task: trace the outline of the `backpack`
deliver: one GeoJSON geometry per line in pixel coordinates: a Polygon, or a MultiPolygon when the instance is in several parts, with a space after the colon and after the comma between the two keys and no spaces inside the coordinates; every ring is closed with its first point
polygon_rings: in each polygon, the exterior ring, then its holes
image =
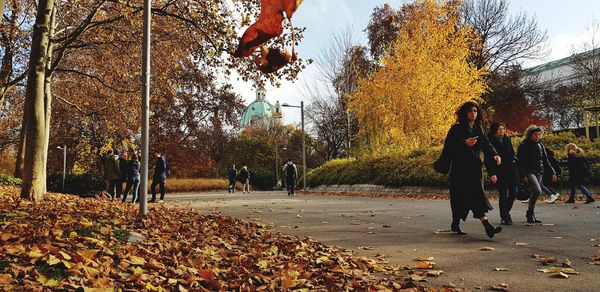
{"type": "Polygon", "coordinates": [[[295,177],[297,175],[296,171],[295,164],[287,164],[286,167],[286,177],[295,177]]]}

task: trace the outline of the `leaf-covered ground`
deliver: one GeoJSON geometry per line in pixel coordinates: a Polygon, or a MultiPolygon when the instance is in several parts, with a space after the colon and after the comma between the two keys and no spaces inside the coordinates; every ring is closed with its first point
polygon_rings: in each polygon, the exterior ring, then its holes
{"type": "Polygon", "coordinates": [[[413,282],[427,276],[428,271],[387,266],[378,259],[360,258],[348,251],[327,246],[308,238],[300,238],[273,233],[264,226],[218,215],[204,215],[194,211],[151,205],[148,217],[139,218],[137,205],[115,203],[107,200],[87,199],[57,194],[49,194],[43,203],[36,204],[18,198],[18,188],[0,186],[0,288],[6,290],[69,290],[105,287],[107,291],[119,290],[130,291],[203,291],[226,290],[249,291],[273,290],[326,291],[356,290],[361,291],[394,290],[423,291],[428,289],[413,282]],[[140,234],[144,237],[141,242],[128,244],[140,234]]]}

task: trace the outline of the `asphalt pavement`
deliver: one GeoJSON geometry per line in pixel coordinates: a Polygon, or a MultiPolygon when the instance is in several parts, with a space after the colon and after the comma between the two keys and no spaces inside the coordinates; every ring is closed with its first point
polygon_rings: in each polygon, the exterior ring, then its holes
{"type": "MultiPolygon", "coordinates": [[[[591,255],[600,255],[600,204],[570,204],[558,203],[550,205],[540,201],[535,214],[544,223],[535,225],[525,224],[526,205],[516,201],[512,214],[515,225],[505,226],[502,232],[492,239],[487,237],[479,220],[470,217],[461,226],[468,235],[460,236],[448,232],[451,218],[449,200],[418,200],[304,195],[288,196],[283,192],[255,192],[247,194],[212,193],[167,195],[168,201],[178,201],[180,206],[193,208],[205,213],[214,212],[272,226],[273,230],[287,234],[312,237],[326,244],[342,247],[353,251],[362,256],[384,255],[392,264],[413,266],[417,257],[434,257],[437,270],[445,271],[441,276],[428,278],[429,284],[436,287],[451,285],[475,291],[486,291],[491,287],[506,283],[511,291],[600,291],[600,267],[589,264],[591,255]],[[537,270],[550,267],[541,264],[533,255],[558,259],[558,265],[568,258],[574,270],[580,274],[567,278],[555,278],[537,270]]],[[[487,214],[492,223],[500,224],[497,202],[492,202],[496,209],[487,214]]]]}

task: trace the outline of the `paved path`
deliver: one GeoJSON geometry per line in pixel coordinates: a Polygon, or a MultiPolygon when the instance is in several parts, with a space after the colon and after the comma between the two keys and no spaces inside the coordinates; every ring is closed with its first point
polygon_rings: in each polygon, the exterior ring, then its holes
{"type": "MultiPolygon", "coordinates": [[[[540,202],[535,215],[546,225],[525,226],[525,215],[526,205],[516,201],[512,214],[516,225],[504,227],[504,231],[492,239],[488,239],[479,221],[470,217],[462,226],[469,235],[461,236],[439,231],[449,228],[450,212],[448,200],[413,200],[320,196],[299,196],[289,197],[283,192],[256,192],[249,195],[216,193],[171,195],[169,199],[205,212],[215,212],[274,226],[274,230],[293,235],[313,237],[324,243],[354,250],[358,255],[371,256],[385,253],[392,264],[413,265],[416,257],[435,257],[438,269],[445,271],[439,278],[428,278],[431,284],[437,286],[451,284],[471,290],[486,289],[505,282],[512,291],[600,291],[600,266],[588,265],[589,257],[599,252],[600,236],[600,209],[593,205],[577,204],[577,209],[571,204],[560,204],[550,205],[540,202]],[[567,279],[556,279],[537,271],[542,266],[531,254],[572,260],[572,267],[580,273],[567,279]],[[358,246],[372,246],[374,250],[359,250],[358,246]],[[480,251],[485,247],[493,247],[495,251],[480,251]],[[507,268],[511,271],[494,271],[495,268],[507,268]],[[530,245],[516,245],[523,242],[530,245]]],[[[488,214],[492,222],[499,222],[497,209],[488,214]]]]}

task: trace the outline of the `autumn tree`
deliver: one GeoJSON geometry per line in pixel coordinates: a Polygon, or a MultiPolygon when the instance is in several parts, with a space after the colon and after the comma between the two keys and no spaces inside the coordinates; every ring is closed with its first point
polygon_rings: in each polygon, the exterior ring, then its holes
{"type": "MultiPolygon", "coordinates": [[[[48,122],[40,127],[35,120],[35,127],[44,128],[46,132],[35,136],[36,142],[23,138],[20,144],[21,153],[42,138],[43,148],[36,148],[44,153],[42,160],[25,160],[25,167],[29,163],[45,165],[49,139],[63,139],[52,134],[49,122],[53,107],[60,108],[62,121],[55,121],[63,128],[56,132],[67,137],[78,137],[78,133],[90,133],[79,140],[94,142],[91,153],[86,153],[88,157],[93,157],[102,144],[112,141],[122,144],[135,139],[135,134],[140,130],[138,125],[139,81],[141,43],[134,40],[141,39],[141,3],[115,0],[98,0],[94,1],[64,1],[52,2],[57,10],[56,34],[50,37],[43,57],[45,70],[28,70],[39,73],[33,77],[44,79],[43,106],[48,122]],[[53,96],[59,102],[50,107],[53,96]],[[77,120],[82,121],[77,127],[77,120]]],[[[244,79],[259,82],[276,82],[281,78],[293,79],[305,64],[300,60],[273,75],[265,76],[256,70],[252,60],[239,60],[230,55],[237,45],[237,36],[242,27],[258,16],[259,6],[257,2],[237,2],[232,5],[226,1],[211,2],[199,1],[155,1],[153,8],[153,68],[156,73],[153,77],[153,111],[158,105],[168,107],[179,102],[178,98],[170,98],[181,91],[183,87],[175,77],[192,68],[202,68],[202,74],[210,80],[201,84],[207,86],[189,94],[194,94],[209,89],[211,99],[217,100],[227,95],[213,93],[227,86],[217,84],[217,76],[226,76],[236,69],[244,79]],[[233,15],[242,15],[241,19],[233,15]]],[[[289,46],[292,38],[287,34],[273,41],[282,46],[289,46]]],[[[32,125],[23,127],[22,136],[27,138],[32,125]]],[[[23,126],[31,121],[30,114],[24,113],[23,126]]],[[[214,107],[208,106],[202,109],[214,113],[214,107]]],[[[39,199],[38,191],[44,191],[41,187],[36,189],[34,197],[39,199]]],[[[38,44],[30,46],[32,52],[39,48],[38,44]]],[[[302,40],[301,28],[295,39],[302,40]]],[[[25,65],[15,67],[28,69],[33,67],[25,65]]],[[[28,100],[33,100],[33,94],[27,94],[28,100]]],[[[33,82],[34,78],[28,78],[28,82],[33,82]]],[[[44,6],[36,5],[42,11],[44,6]]]]}
{"type": "Polygon", "coordinates": [[[432,0],[426,0],[410,5],[402,6],[403,18],[397,38],[387,51],[382,60],[381,68],[369,77],[360,80],[359,88],[350,105],[358,118],[362,140],[370,153],[378,155],[394,152],[403,152],[428,146],[441,141],[450,125],[454,122],[454,112],[461,103],[478,98],[485,89],[482,79],[484,71],[476,68],[467,62],[475,36],[469,28],[459,26],[460,18],[457,12],[459,7],[454,3],[440,4],[432,0]]]}

